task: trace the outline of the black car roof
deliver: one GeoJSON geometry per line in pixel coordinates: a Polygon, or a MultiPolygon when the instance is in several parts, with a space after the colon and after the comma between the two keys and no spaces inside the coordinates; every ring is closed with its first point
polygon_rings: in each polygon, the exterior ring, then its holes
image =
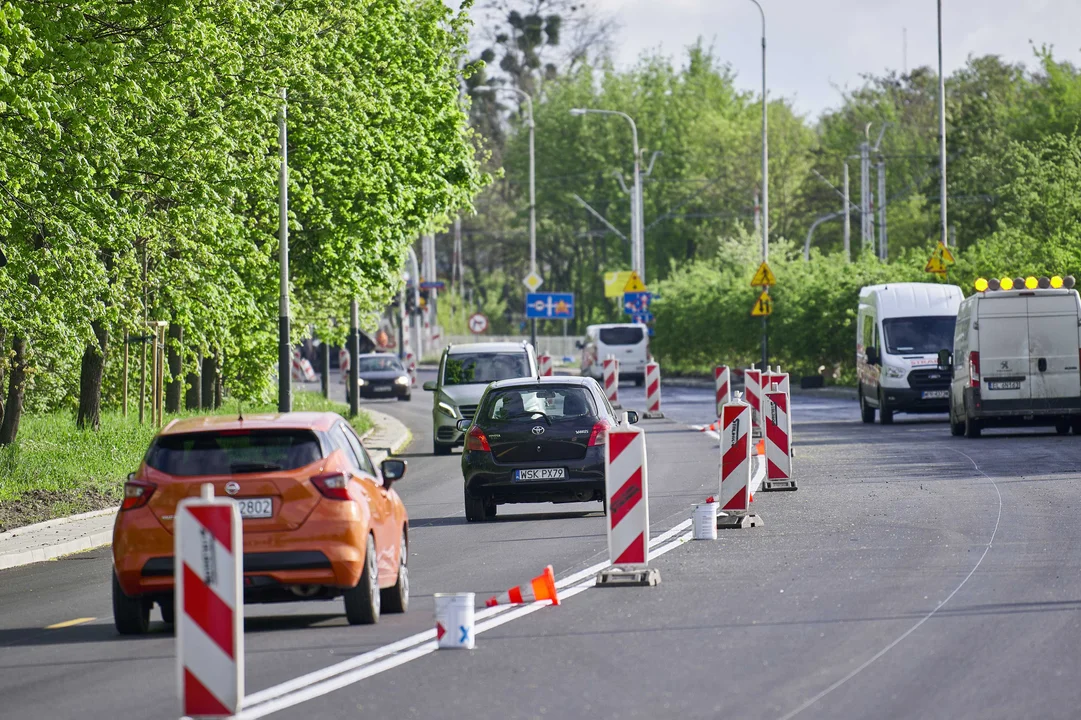
{"type": "Polygon", "coordinates": [[[491,384],[491,389],[501,389],[542,385],[569,386],[576,386],[580,387],[588,385],[593,378],[573,376],[553,376],[551,377],[527,377],[496,381],[491,384]]]}

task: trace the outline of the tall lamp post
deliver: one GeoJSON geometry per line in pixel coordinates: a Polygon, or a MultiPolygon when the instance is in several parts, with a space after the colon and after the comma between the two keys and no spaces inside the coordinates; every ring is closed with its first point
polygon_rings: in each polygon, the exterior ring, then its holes
{"type": "MultiPolygon", "coordinates": [[[[530,274],[536,274],[536,212],[535,189],[535,126],[533,108],[533,101],[531,95],[517,88],[511,87],[499,87],[487,85],[481,85],[474,88],[474,92],[490,92],[505,91],[514,93],[525,100],[527,112],[527,122],[529,130],[529,210],[530,214],[529,229],[530,255],[530,274]]],[[[531,320],[531,342],[536,348],[536,318],[531,320]]]]}
{"type": "MultiPolygon", "coordinates": [[[[762,237],[762,262],[768,262],[769,215],[768,194],[768,117],[766,70],[766,18],[761,4],[756,0],[750,0],[758,9],[761,15],[762,29],[761,44],[762,52],[762,209],[761,233],[762,237]]],[[[768,332],[767,317],[763,316],[762,321],[762,370],[768,369],[768,332]]]]}
{"type": "Polygon", "coordinates": [[[629,114],[619,111],[585,108],[574,108],[569,111],[573,116],[583,116],[587,114],[595,114],[619,116],[627,120],[630,125],[632,132],[634,160],[634,184],[631,201],[631,228],[632,270],[636,271],[644,284],[645,282],[644,259],[644,248],[641,181],[640,154],[636,124],[629,114]]]}
{"type": "Polygon", "coordinates": [[[278,410],[283,413],[291,411],[291,359],[290,336],[288,219],[288,164],[286,114],[287,110],[286,105],[287,99],[286,88],[280,90],[282,102],[278,119],[280,163],[279,186],[279,251],[280,273],[279,324],[279,387],[278,410]]]}
{"type": "Polygon", "coordinates": [[[942,0],[938,0],[937,7],[938,70],[939,78],[939,92],[938,103],[940,146],[939,150],[940,172],[940,211],[941,233],[940,239],[944,246],[949,246],[947,211],[946,138],[945,105],[945,84],[943,70],[942,30],[942,0]]]}

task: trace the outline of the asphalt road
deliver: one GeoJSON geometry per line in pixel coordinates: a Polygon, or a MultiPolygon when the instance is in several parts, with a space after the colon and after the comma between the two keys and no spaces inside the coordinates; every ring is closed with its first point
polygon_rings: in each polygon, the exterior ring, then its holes
{"type": "MultiPolygon", "coordinates": [[[[757,493],[754,505],[765,527],[723,532],[717,542],[687,542],[653,561],[663,579],[657,588],[570,589],[563,605],[492,616],[472,651],[427,651],[423,636],[405,643],[406,654],[357,657],[432,628],[433,592],[475,591],[479,602],[553,565],[561,578],[605,560],[604,520],[597,505],[501,506],[498,522],[468,526],[463,519],[459,457],[431,457],[430,396],[418,391],[413,402],[379,404],[413,429],[409,474],[398,486],[410,512],[413,606],[406,616],[385,616],[376,627],[348,627],[339,601],[247,607],[247,692],[260,700],[246,716],[317,718],[739,717],[744,718],[1076,717],[1080,706],[1081,534],[1079,530],[1081,438],[1030,432],[992,432],[979,441],[950,437],[944,418],[903,418],[893,427],[861,425],[854,401],[804,397],[794,398],[796,493],[757,493]],[[283,688],[281,684],[345,661],[320,682],[310,677],[283,688]]],[[[176,718],[173,640],[160,623],[146,639],[120,639],[111,628],[108,549],[0,573],[0,718],[176,718]],[[55,630],[45,626],[81,618],[95,619],[55,630]]],[[[649,456],[653,536],[677,526],[717,484],[717,441],[686,426],[711,421],[709,390],[666,388],[664,421],[645,421],[649,456]]],[[[642,409],[642,392],[624,385],[624,406],[642,409]]]]}

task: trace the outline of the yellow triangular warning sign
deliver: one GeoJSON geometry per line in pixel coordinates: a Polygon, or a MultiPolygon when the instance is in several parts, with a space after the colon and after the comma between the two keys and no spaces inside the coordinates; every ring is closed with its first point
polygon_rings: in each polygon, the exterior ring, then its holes
{"type": "Polygon", "coordinates": [[[948,264],[954,264],[954,257],[947,247],[940,241],[932,254],[925,267],[926,272],[945,275],[948,270],[948,264]]]}
{"type": "Polygon", "coordinates": [[[767,290],[763,290],[752,309],[751,314],[752,317],[765,317],[772,315],[772,300],[767,290]]]}
{"type": "Polygon", "coordinates": [[[642,282],[637,272],[632,271],[624,287],[623,292],[625,293],[642,292],[646,292],[647,288],[642,282]]]}
{"type": "Polygon", "coordinates": [[[771,287],[776,284],[776,279],[774,275],[766,262],[762,262],[755,274],[751,282],[751,286],[758,286],[771,287]]]}

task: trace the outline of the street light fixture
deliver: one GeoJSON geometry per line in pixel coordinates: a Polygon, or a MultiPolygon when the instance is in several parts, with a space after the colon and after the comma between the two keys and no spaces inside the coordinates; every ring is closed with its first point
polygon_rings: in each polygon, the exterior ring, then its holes
{"type": "Polygon", "coordinates": [[[641,281],[645,284],[644,257],[644,236],[643,229],[640,154],[636,124],[631,116],[626,113],[619,111],[588,108],[571,108],[570,114],[577,117],[592,114],[619,116],[628,121],[632,131],[634,162],[634,186],[631,199],[631,225],[632,269],[637,272],[641,281]]]}
{"type": "MultiPolygon", "coordinates": [[[[758,9],[761,15],[762,29],[761,43],[762,51],[762,197],[762,262],[768,262],[769,215],[768,194],[768,116],[766,72],[766,20],[763,7],[757,0],[750,0],[758,9]]],[[[763,316],[762,321],[762,339],[761,343],[762,357],[762,369],[768,369],[768,348],[767,317],[763,316]]],[[[769,288],[764,289],[767,293],[769,288]]]]}
{"type": "MultiPolygon", "coordinates": [[[[532,96],[518,88],[510,87],[499,87],[487,85],[481,85],[474,88],[474,92],[490,92],[505,91],[514,93],[525,100],[527,111],[527,122],[529,130],[529,202],[530,218],[529,231],[530,253],[530,267],[531,275],[536,275],[536,213],[535,190],[535,127],[532,96]]],[[[531,318],[531,342],[536,348],[536,320],[531,318]]]]}

